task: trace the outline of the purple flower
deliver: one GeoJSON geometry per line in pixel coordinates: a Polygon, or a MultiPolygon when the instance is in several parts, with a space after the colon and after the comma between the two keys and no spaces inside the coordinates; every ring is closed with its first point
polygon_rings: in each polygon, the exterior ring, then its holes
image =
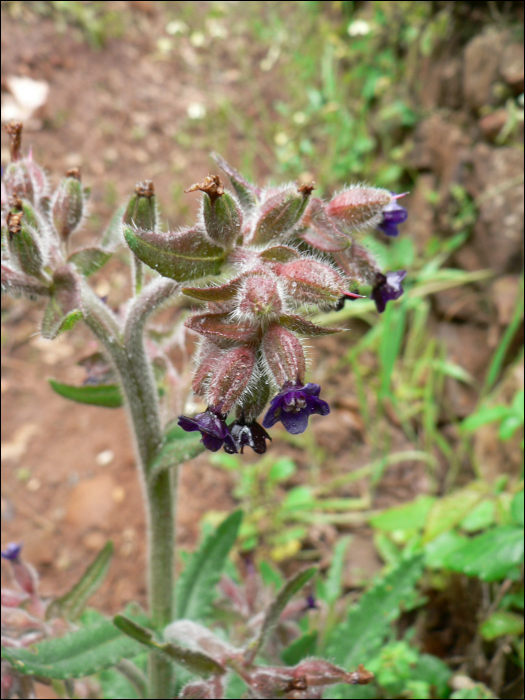
{"type": "Polygon", "coordinates": [[[276,422],[281,421],[285,429],[292,434],[300,434],[306,430],[309,416],[313,414],[326,415],[330,412],[329,404],[319,398],[320,388],[319,384],[310,383],[304,385],[293,385],[286,383],[280,393],[273,398],[263,421],[264,428],[271,428],[276,422]]]}
{"type": "MultiPolygon", "coordinates": [[[[241,418],[230,425],[229,429],[237,450],[242,454],[245,446],[249,446],[258,454],[262,454],[266,452],[266,440],[271,438],[263,427],[256,422],[246,424],[241,418]]],[[[226,452],[231,453],[233,452],[229,444],[225,444],[224,448],[226,452]]]]}
{"type": "Polygon", "coordinates": [[[378,227],[385,235],[395,237],[399,234],[397,226],[407,220],[408,214],[407,210],[396,202],[398,198],[405,195],[394,195],[390,203],[385,208],[383,211],[383,218],[378,227]]]}
{"type": "Polygon", "coordinates": [[[6,549],[1,551],[1,557],[5,559],[14,563],[18,563],[21,550],[22,550],[22,543],[9,543],[6,549]]]}
{"type": "Polygon", "coordinates": [[[376,283],[373,288],[371,295],[376,304],[378,312],[381,313],[385,310],[387,301],[396,300],[402,295],[404,291],[401,285],[402,280],[406,277],[406,270],[401,271],[389,272],[385,275],[377,272],[376,279],[376,283]]]}
{"type": "Polygon", "coordinates": [[[187,432],[200,431],[202,436],[201,441],[208,450],[216,452],[224,445],[229,447],[231,452],[237,452],[237,448],[226,424],[222,418],[208,409],[206,412],[198,414],[193,418],[183,416],[179,416],[178,423],[187,432]]]}

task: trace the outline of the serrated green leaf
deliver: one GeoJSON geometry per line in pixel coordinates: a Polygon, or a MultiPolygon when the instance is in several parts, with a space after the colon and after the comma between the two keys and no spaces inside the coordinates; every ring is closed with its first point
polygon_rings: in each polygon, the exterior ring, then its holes
{"type": "Polygon", "coordinates": [[[437,498],[426,495],[421,495],[412,501],[386,510],[371,518],[370,521],[373,527],[388,532],[392,532],[396,530],[411,531],[416,531],[423,528],[430,509],[434,504],[437,498]]]}
{"type": "Polygon", "coordinates": [[[258,652],[264,645],[268,639],[271,633],[278,623],[281,614],[285,607],[292,597],[296,593],[312,578],[317,571],[317,567],[311,567],[301,572],[300,572],[286,582],[266,612],[260,633],[256,639],[248,647],[245,657],[245,661],[250,662],[254,659],[258,652]]]}
{"type": "Polygon", "coordinates": [[[383,578],[376,581],[372,588],[362,596],[357,605],[351,608],[345,621],[338,625],[327,638],[323,655],[334,663],[345,668],[355,668],[361,663],[365,665],[377,654],[390,630],[390,624],[399,617],[406,602],[412,598],[416,584],[423,571],[423,563],[421,554],[400,562],[398,566],[383,578]]]}
{"type": "Polygon", "coordinates": [[[123,400],[121,391],[119,386],[111,384],[103,385],[95,385],[75,386],[62,383],[50,378],[48,381],[55,392],[63,397],[79,403],[110,408],[117,408],[123,406],[123,400]]]}
{"type": "Polygon", "coordinates": [[[501,636],[510,635],[520,637],[524,631],[524,621],[523,616],[512,612],[499,610],[492,614],[488,619],[484,621],[480,628],[481,635],[486,641],[491,641],[501,636]]]}
{"type": "Polygon", "coordinates": [[[219,273],[224,262],[226,253],[224,249],[210,242],[202,231],[195,229],[187,230],[176,233],[165,234],[145,231],[124,226],[124,236],[131,250],[140,260],[163,276],[178,281],[185,281],[219,273]]]}
{"type": "Polygon", "coordinates": [[[464,519],[479,503],[487,493],[488,489],[488,485],[482,482],[473,482],[467,487],[458,490],[448,495],[437,500],[429,511],[423,536],[423,544],[425,544],[433,539],[443,532],[451,529],[464,519]]]}
{"type": "Polygon", "coordinates": [[[152,632],[141,625],[123,615],[116,615],[113,621],[116,626],[125,634],[137,641],[137,642],[154,650],[166,656],[187,670],[202,677],[207,677],[211,675],[223,675],[227,670],[211,657],[201,652],[181,647],[171,642],[157,642],[152,632]]]}
{"type": "Polygon", "coordinates": [[[346,551],[352,538],[348,536],[339,539],[334,548],[333,558],[327,576],[325,584],[325,599],[329,604],[334,603],[340,597],[342,590],[342,578],[346,551]]]}
{"type": "MultiPolygon", "coordinates": [[[[41,676],[45,678],[61,679],[80,678],[115,665],[120,659],[134,657],[144,649],[139,643],[125,635],[110,621],[104,622],[77,630],[57,639],[46,640],[28,648],[2,648],[2,657],[8,661],[21,673],[41,676]]],[[[146,615],[136,615],[133,620],[147,624],[146,615]]]]}
{"type": "Polygon", "coordinates": [[[318,633],[315,631],[311,632],[308,632],[293,641],[287,648],[282,651],[281,656],[282,661],[288,666],[293,666],[297,664],[303,659],[314,654],[316,649],[318,633]]]}
{"type": "Polygon", "coordinates": [[[46,618],[51,619],[55,617],[64,617],[72,621],[76,621],[82,613],[86,603],[90,596],[97,590],[104,580],[110,565],[114,550],[112,541],[108,541],[94,561],[87,569],[80,580],[77,583],[69,592],[52,602],[46,610],[46,618]]]}
{"type": "Polygon", "coordinates": [[[68,258],[68,262],[74,264],[81,274],[87,277],[102,268],[111,257],[111,253],[99,248],[92,247],[79,250],[71,254],[68,258]]]}
{"type": "Polygon", "coordinates": [[[164,442],[152,465],[152,476],[157,475],[162,470],[189,460],[201,453],[205,450],[200,433],[189,433],[185,431],[178,425],[174,425],[165,431],[164,442]]]}
{"type": "Polygon", "coordinates": [[[195,621],[203,621],[209,613],[215,590],[229,553],[236,539],[242,519],[242,511],[238,510],[228,516],[212,535],[207,536],[199,548],[193,555],[178,581],[176,598],[177,602],[177,615],[178,619],[185,618],[195,621]]]}
{"type": "Polygon", "coordinates": [[[452,552],[444,561],[446,567],[470,576],[478,576],[486,581],[495,581],[502,580],[508,575],[519,565],[523,563],[524,551],[523,528],[518,528],[514,526],[507,525],[500,526],[471,539],[461,547],[452,552]]]}

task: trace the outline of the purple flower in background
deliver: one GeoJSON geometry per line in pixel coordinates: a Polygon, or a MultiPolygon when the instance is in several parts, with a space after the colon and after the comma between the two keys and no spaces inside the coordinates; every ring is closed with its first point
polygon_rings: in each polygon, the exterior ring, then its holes
{"type": "MultiPolygon", "coordinates": [[[[236,450],[243,454],[243,450],[245,446],[249,446],[258,454],[262,454],[266,452],[266,439],[272,440],[265,429],[255,421],[247,424],[241,419],[234,422],[229,427],[231,435],[235,444],[236,450]]],[[[225,443],[224,448],[227,453],[233,453],[230,445],[225,443]]]]}
{"type": "Polygon", "coordinates": [[[400,270],[402,271],[390,272],[385,275],[377,272],[376,279],[376,283],[373,288],[371,295],[376,304],[378,312],[381,313],[385,310],[387,301],[396,300],[402,295],[404,291],[401,285],[402,280],[406,277],[406,270],[400,270]]]}
{"type": "Polygon", "coordinates": [[[304,386],[298,385],[285,384],[280,393],[273,398],[263,421],[264,428],[270,428],[280,420],[285,428],[290,434],[300,434],[306,430],[309,416],[313,414],[326,415],[330,412],[329,404],[319,398],[320,386],[314,383],[309,383],[304,386]]]}
{"type": "Polygon", "coordinates": [[[215,452],[219,450],[223,445],[228,446],[230,452],[238,452],[235,443],[226,424],[222,418],[208,409],[206,412],[198,414],[193,418],[183,416],[179,416],[178,425],[188,432],[196,431],[200,431],[202,436],[201,441],[208,450],[215,452]]]}
{"type": "Polygon", "coordinates": [[[19,561],[20,553],[22,549],[22,543],[9,543],[6,549],[1,551],[1,557],[5,559],[14,563],[18,563],[19,561]]]}
{"type": "Polygon", "coordinates": [[[393,195],[391,202],[387,205],[383,211],[383,221],[377,226],[385,235],[393,237],[398,236],[398,225],[406,221],[408,214],[407,210],[397,203],[397,199],[405,195],[393,195]]]}

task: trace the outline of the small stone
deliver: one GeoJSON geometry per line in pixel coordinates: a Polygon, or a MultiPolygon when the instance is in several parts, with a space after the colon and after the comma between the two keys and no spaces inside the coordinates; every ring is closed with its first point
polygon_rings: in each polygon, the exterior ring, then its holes
{"type": "Polygon", "coordinates": [[[35,492],[39,490],[41,486],[41,482],[39,478],[33,477],[27,483],[27,487],[26,485],[27,490],[31,492],[35,492]]]}
{"type": "Polygon", "coordinates": [[[124,489],[122,487],[118,486],[112,490],[112,494],[111,494],[114,502],[117,503],[122,503],[125,499],[126,494],[124,489]]]}
{"type": "Polygon", "coordinates": [[[113,451],[109,450],[105,450],[101,452],[96,456],[96,461],[99,466],[106,466],[110,464],[114,459],[114,455],[113,451]]]}
{"type": "Polygon", "coordinates": [[[108,538],[101,532],[96,530],[87,533],[83,538],[82,541],[84,545],[88,550],[93,551],[100,551],[104,546],[108,538]]]}

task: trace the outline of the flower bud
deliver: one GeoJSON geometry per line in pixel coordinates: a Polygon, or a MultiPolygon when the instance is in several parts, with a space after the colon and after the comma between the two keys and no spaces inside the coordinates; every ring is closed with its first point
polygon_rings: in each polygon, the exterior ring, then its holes
{"type": "Polygon", "coordinates": [[[332,257],[338,265],[355,284],[369,284],[374,285],[380,269],[373,255],[365,248],[354,241],[351,246],[343,251],[336,252],[332,253],[332,257]]]}
{"type": "Polygon", "coordinates": [[[262,317],[266,317],[271,314],[281,313],[282,309],[282,302],[276,280],[270,277],[265,278],[259,275],[249,277],[242,291],[239,295],[238,309],[242,314],[253,318],[262,317]]]}
{"type": "Polygon", "coordinates": [[[256,206],[260,193],[260,189],[250,183],[237,171],[231,166],[218,154],[214,152],[211,156],[223,171],[228,175],[234,190],[241,203],[246,211],[250,211],[256,206]]]}
{"type": "Polygon", "coordinates": [[[151,232],[155,231],[156,223],[156,204],[154,192],[154,187],[152,181],[138,182],[135,187],[135,192],[130,199],[123,217],[123,223],[136,228],[151,232]]]}
{"type": "Polygon", "coordinates": [[[30,155],[25,158],[9,164],[6,168],[4,177],[7,193],[27,200],[33,204],[38,205],[41,199],[46,193],[48,188],[47,179],[43,170],[32,160],[32,156],[30,155]]]}
{"type": "Polygon", "coordinates": [[[253,349],[245,347],[237,347],[227,352],[215,366],[213,375],[209,383],[207,401],[214,411],[227,415],[246,389],[250,381],[255,365],[256,357],[253,349]]]}
{"type": "Polygon", "coordinates": [[[279,387],[288,382],[295,384],[304,384],[304,378],[306,370],[306,364],[303,349],[299,340],[289,331],[278,325],[274,325],[268,330],[263,339],[262,346],[262,353],[268,370],[273,380],[279,387]]]}
{"type": "Polygon", "coordinates": [[[389,191],[377,188],[366,188],[357,186],[344,191],[332,199],[326,207],[326,212],[333,220],[342,225],[349,231],[368,226],[376,226],[381,222],[383,210],[392,202],[393,196],[389,191]]]}
{"type": "Polygon", "coordinates": [[[5,550],[0,553],[2,557],[10,562],[15,580],[22,590],[26,593],[32,596],[37,593],[38,585],[38,576],[33,567],[26,563],[21,559],[20,554],[22,548],[22,544],[10,543],[5,550]]]}
{"type": "Polygon", "coordinates": [[[309,259],[304,259],[277,266],[277,272],[291,298],[297,302],[315,304],[336,302],[344,292],[348,285],[341,275],[329,266],[320,262],[309,259]]]}
{"type": "Polygon", "coordinates": [[[303,217],[302,224],[309,227],[305,231],[301,232],[300,237],[316,249],[326,252],[332,252],[345,249],[349,244],[348,238],[341,233],[326,212],[324,203],[318,198],[313,198],[310,201],[303,217]]]}
{"type": "Polygon", "coordinates": [[[212,240],[228,248],[234,244],[241,233],[243,219],[242,211],[231,194],[225,191],[218,176],[207,176],[202,184],[194,184],[186,192],[192,192],[198,190],[204,192],[203,205],[203,215],[206,232],[212,240]]]}
{"type": "Polygon", "coordinates": [[[41,244],[38,239],[38,236],[33,228],[27,224],[23,211],[10,211],[7,216],[7,224],[9,245],[10,253],[19,266],[22,271],[31,276],[39,278],[43,267],[44,259],[41,244]]]}
{"type": "Polygon", "coordinates": [[[82,219],[85,207],[84,194],[80,179],[80,174],[78,169],[74,169],[69,171],[58,187],[52,198],[52,216],[55,227],[62,241],[64,241],[77,229],[82,219]]]}
{"type": "Polygon", "coordinates": [[[249,242],[256,245],[266,244],[290,234],[301,218],[307,206],[309,197],[313,188],[309,186],[303,185],[299,189],[291,188],[284,189],[268,197],[261,206],[259,216],[255,226],[255,230],[250,238],[249,242]]]}

